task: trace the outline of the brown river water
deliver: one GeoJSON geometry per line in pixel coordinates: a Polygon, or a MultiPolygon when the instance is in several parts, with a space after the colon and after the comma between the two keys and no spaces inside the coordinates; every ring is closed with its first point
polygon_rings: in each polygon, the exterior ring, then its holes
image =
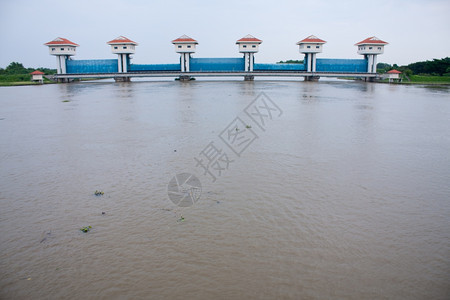
{"type": "Polygon", "coordinates": [[[280,81],[197,81],[184,83],[172,81],[117,83],[103,81],[39,86],[0,87],[0,299],[450,299],[450,88],[444,87],[406,86],[335,80],[312,82],[280,81]],[[192,173],[201,184],[191,207],[176,206],[169,197],[168,185],[174,175],[192,173]],[[86,234],[79,230],[85,226],[93,227],[86,234]],[[95,190],[103,191],[104,195],[94,196],[95,190]]]}

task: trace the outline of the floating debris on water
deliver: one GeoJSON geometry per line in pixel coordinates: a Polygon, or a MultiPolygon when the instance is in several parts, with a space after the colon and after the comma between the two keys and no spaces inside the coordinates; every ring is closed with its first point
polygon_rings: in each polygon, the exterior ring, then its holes
{"type": "Polygon", "coordinates": [[[94,194],[96,195],[94,196],[99,196],[104,195],[104,192],[102,191],[96,190],[94,194]]]}
{"type": "Polygon", "coordinates": [[[90,231],[92,227],[90,226],[87,226],[80,228],[81,231],[85,233],[89,232],[90,231]]]}
{"type": "Polygon", "coordinates": [[[249,125],[246,125],[247,130],[248,129],[253,128],[249,125]]]}
{"type": "Polygon", "coordinates": [[[42,243],[46,241],[48,237],[52,236],[51,235],[51,231],[44,231],[41,236],[41,240],[40,243],[42,243]]]}
{"type": "Polygon", "coordinates": [[[181,215],[180,219],[177,220],[177,222],[182,222],[186,219],[181,215]]]}
{"type": "Polygon", "coordinates": [[[105,215],[106,213],[107,212],[102,212],[102,215],[105,215]]]}
{"type": "Polygon", "coordinates": [[[63,100],[62,102],[67,103],[65,102],[70,102],[70,100],[63,100]]]}

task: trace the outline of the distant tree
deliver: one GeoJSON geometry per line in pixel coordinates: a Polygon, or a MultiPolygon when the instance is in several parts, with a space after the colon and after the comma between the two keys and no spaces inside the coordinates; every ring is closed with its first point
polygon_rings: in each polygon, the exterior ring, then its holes
{"type": "Polygon", "coordinates": [[[55,74],[56,73],[56,69],[52,69],[46,68],[41,67],[36,69],[32,68],[25,68],[22,63],[16,62],[11,62],[5,69],[1,68],[0,69],[0,75],[13,75],[24,74],[28,74],[36,70],[42,71],[43,72],[47,75],[55,74]]]}
{"type": "Polygon", "coordinates": [[[432,74],[434,73],[441,76],[446,73],[447,73],[447,70],[450,66],[450,57],[445,57],[447,58],[439,59],[434,59],[431,61],[426,61],[416,62],[408,65],[407,67],[415,74],[432,74]]]}
{"type": "Polygon", "coordinates": [[[288,60],[284,61],[280,61],[276,63],[283,63],[298,64],[303,64],[303,60],[288,60]]]}
{"type": "Polygon", "coordinates": [[[6,68],[5,70],[6,74],[25,74],[29,73],[27,69],[22,65],[22,63],[15,62],[11,62],[6,68]]]}
{"type": "Polygon", "coordinates": [[[450,68],[449,66],[446,70],[446,75],[450,75],[450,68]]]}
{"type": "Polygon", "coordinates": [[[377,66],[377,72],[380,73],[385,73],[393,68],[392,67],[390,64],[384,63],[378,63],[377,66]]]}

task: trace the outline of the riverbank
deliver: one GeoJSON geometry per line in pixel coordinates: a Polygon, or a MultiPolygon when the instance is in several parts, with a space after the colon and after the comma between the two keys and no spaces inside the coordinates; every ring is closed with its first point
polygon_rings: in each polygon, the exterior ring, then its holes
{"type": "Polygon", "coordinates": [[[410,81],[405,80],[401,83],[412,84],[450,84],[450,76],[436,76],[416,75],[413,75],[409,76],[410,81]]]}
{"type": "MultiPolygon", "coordinates": [[[[13,82],[5,81],[0,81],[0,87],[5,86],[18,86],[37,85],[54,84],[59,83],[55,81],[51,81],[46,79],[43,83],[31,81],[11,81],[13,82]]],[[[83,79],[75,80],[75,82],[84,81],[91,81],[105,79],[103,78],[81,78],[83,79]]]]}
{"type": "MultiPolygon", "coordinates": [[[[41,84],[43,83],[28,81],[20,81],[16,82],[0,82],[0,87],[3,86],[18,86],[35,85],[43,85],[41,84]]],[[[52,82],[48,81],[50,82],[44,82],[43,84],[53,84],[57,82],[52,82]]]]}

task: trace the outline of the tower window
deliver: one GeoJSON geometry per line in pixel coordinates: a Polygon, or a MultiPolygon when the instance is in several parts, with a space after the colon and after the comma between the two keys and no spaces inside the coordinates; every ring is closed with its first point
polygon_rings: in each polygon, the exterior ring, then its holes
{"type": "Polygon", "coordinates": [[[123,49],[127,49],[127,46],[123,46],[123,49]]]}
{"type": "Polygon", "coordinates": [[[191,45],[187,45],[187,48],[191,48],[191,45]]]}
{"type": "Polygon", "coordinates": [[[369,47],[369,50],[372,50],[372,47],[369,47]]]}
{"type": "Polygon", "coordinates": [[[319,49],[320,47],[321,46],[316,46],[316,49],[319,49]]]}
{"type": "Polygon", "coordinates": [[[55,48],[50,49],[53,51],[55,51],[55,48]]]}
{"type": "Polygon", "coordinates": [[[178,48],[182,48],[182,46],[180,45],[178,45],[178,48]]]}
{"type": "Polygon", "coordinates": [[[118,49],[118,47],[116,46],[114,46],[114,49],[118,49]]]}
{"type": "Polygon", "coordinates": [[[381,50],[381,47],[378,47],[378,50],[381,50]]]}
{"type": "Polygon", "coordinates": [[[256,45],[252,45],[252,48],[256,48],[256,45]]]}
{"type": "Polygon", "coordinates": [[[60,48],[61,51],[64,51],[64,48],[60,48]]]}
{"type": "Polygon", "coordinates": [[[307,48],[311,48],[312,47],[308,45],[307,48]]]}
{"type": "Polygon", "coordinates": [[[246,48],[247,46],[248,45],[243,45],[243,48],[246,48]]]}

